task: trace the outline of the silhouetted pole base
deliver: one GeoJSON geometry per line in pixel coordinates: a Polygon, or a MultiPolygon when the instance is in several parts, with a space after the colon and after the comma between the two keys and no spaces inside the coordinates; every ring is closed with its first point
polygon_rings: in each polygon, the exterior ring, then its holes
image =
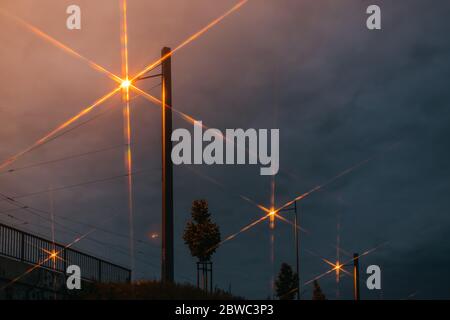
{"type": "Polygon", "coordinates": [[[213,279],[212,262],[208,261],[200,262],[201,261],[197,262],[197,287],[200,288],[205,291],[211,293],[213,293],[213,279]]]}
{"type": "Polygon", "coordinates": [[[294,202],[294,214],[295,212],[294,221],[294,231],[295,239],[296,259],[296,263],[297,283],[297,300],[300,300],[300,292],[301,288],[300,284],[300,280],[299,259],[299,233],[298,235],[299,222],[297,208],[297,202],[294,202]]]}
{"type": "Polygon", "coordinates": [[[172,125],[172,91],[171,68],[171,63],[170,48],[164,47],[161,53],[163,59],[162,64],[162,92],[161,96],[162,104],[162,248],[161,271],[161,282],[174,282],[174,264],[173,219],[173,166],[171,158],[172,142],[171,143],[172,125]]]}

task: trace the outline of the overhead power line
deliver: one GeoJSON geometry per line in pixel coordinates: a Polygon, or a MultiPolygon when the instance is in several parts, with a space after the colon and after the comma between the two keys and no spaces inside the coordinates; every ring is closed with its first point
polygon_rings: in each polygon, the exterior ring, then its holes
{"type": "MultiPolygon", "coordinates": [[[[58,218],[64,219],[76,223],[107,233],[121,237],[129,238],[127,235],[116,232],[110,231],[91,224],[78,222],[78,221],[68,218],[59,216],[58,218]]],[[[92,241],[122,254],[129,256],[129,254],[126,249],[118,245],[115,245],[103,242],[90,238],[86,239],[92,241]],[[118,249],[111,248],[111,246],[116,248],[118,249]]],[[[39,228],[43,228],[50,229],[50,226],[40,225],[27,221],[27,220],[8,214],[7,217],[21,222],[14,225],[23,227],[25,225],[30,225],[35,226],[39,228]]],[[[136,258],[136,260],[142,263],[151,267],[155,270],[159,270],[159,265],[147,260],[143,258],[136,258]]],[[[24,210],[25,209],[31,209],[27,206],[23,206],[15,209],[0,211],[0,214],[12,211],[24,210]]],[[[185,280],[194,283],[193,279],[186,275],[180,274],[179,276],[185,280]]],[[[32,232],[37,235],[42,237],[46,237],[46,235],[40,233],[30,229],[26,228],[28,231],[32,232]]],[[[152,243],[145,241],[139,239],[135,239],[136,242],[145,244],[147,245],[152,243]]],[[[49,213],[44,210],[34,208],[30,208],[33,210],[40,211],[44,213],[49,213]]],[[[146,255],[150,254],[138,250],[137,253],[141,255],[146,255]]],[[[80,234],[79,232],[73,231],[69,231],[71,234],[75,233],[80,234]]],[[[46,217],[39,216],[46,220],[51,221],[46,217]]],[[[4,197],[6,196],[0,193],[0,196],[4,197]]],[[[63,233],[68,233],[60,230],[59,231],[63,233]]],[[[64,226],[64,230],[68,228],[64,226]]],[[[61,226],[59,223],[59,229],[61,226]]]]}
{"type": "Polygon", "coordinates": [[[47,165],[63,161],[79,158],[108,151],[121,148],[125,146],[125,144],[120,144],[122,145],[118,145],[100,149],[90,151],[82,153],[76,154],[71,155],[55,159],[31,164],[20,167],[12,168],[6,171],[0,172],[0,175],[8,173],[12,173],[23,170],[38,167],[47,165]]]}
{"type": "MultiPolygon", "coordinates": [[[[57,134],[36,146],[27,150],[28,151],[23,154],[29,153],[65,135],[79,128],[84,126],[93,121],[100,118],[113,111],[118,109],[116,109],[115,106],[108,108],[100,112],[88,119],[76,125],[75,125],[68,129],[58,134],[57,134]]],[[[131,96],[130,100],[136,99],[140,95],[136,95],[132,97],[131,96]]],[[[1,174],[4,172],[0,173],[1,174]]]]}
{"type": "MultiPolygon", "coordinates": [[[[50,212],[40,209],[35,208],[27,205],[12,198],[0,192],[0,197],[12,205],[29,213],[45,220],[52,223],[69,232],[78,236],[83,234],[77,230],[75,230],[49,218],[50,212]],[[45,216],[40,213],[47,214],[45,216]]],[[[89,236],[86,239],[103,246],[107,248],[115,247],[118,249],[112,249],[123,254],[129,256],[129,254],[123,247],[109,243],[104,242],[93,238],[89,236]]],[[[113,234],[115,232],[111,232],[105,229],[99,228],[96,226],[90,226],[100,231],[107,233],[113,234]]],[[[136,241],[143,242],[142,240],[138,239],[133,239],[136,241]]],[[[12,216],[13,219],[18,219],[18,217],[12,216]]],[[[72,221],[75,222],[75,220],[72,221]]]]}
{"type": "Polygon", "coordinates": [[[140,171],[136,171],[129,174],[128,173],[101,178],[78,183],[70,185],[63,186],[55,188],[37,191],[17,196],[11,197],[13,199],[18,199],[32,196],[55,191],[59,191],[72,188],[98,183],[114,180],[132,175],[136,175],[150,170],[142,170],[140,171]]]}

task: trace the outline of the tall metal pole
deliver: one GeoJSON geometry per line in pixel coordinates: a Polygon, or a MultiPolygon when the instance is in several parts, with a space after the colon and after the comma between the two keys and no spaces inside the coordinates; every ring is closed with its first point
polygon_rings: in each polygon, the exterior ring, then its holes
{"type": "Polygon", "coordinates": [[[174,278],[174,253],[173,230],[173,166],[171,158],[172,142],[171,143],[172,125],[172,91],[170,47],[163,47],[161,54],[163,58],[162,67],[162,157],[162,243],[161,276],[162,282],[173,282],[174,278]]]}
{"type": "Polygon", "coordinates": [[[359,275],[359,255],[358,253],[354,253],[353,258],[353,264],[354,264],[353,268],[354,296],[354,300],[360,300],[360,294],[359,275]]]}
{"type": "Polygon", "coordinates": [[[297,286],[297,300],[300,300],[300,283],[299,264],[299,246],[298,227],[298,219],[297,206],[297,202],[294,202],[295,219],[294,223],[295,227],[295,235],[296,255],[296,271],[298,279],[296,280],[298,281],[297,286]]]}
{"type": "Polygon", "coordinates": [[[300,300],[300,283],[299,262],[299,225],[298,221],[299,221],[297,209],[297,201],[295,201],[294,204],[294,208],[285,208],[280,210],[279,212],[284,211],[294,212],[294,230],[295,246],[296,266],[296,271],[298,279],[297,286],[297,300],[300,300]]]}

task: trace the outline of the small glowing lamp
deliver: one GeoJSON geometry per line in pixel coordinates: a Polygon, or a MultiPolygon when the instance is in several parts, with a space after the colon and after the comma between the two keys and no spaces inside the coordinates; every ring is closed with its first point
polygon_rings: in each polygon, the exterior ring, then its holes
{"type": "Polygon", "coordinates": [[[126,89],[130,87],[131,83],[128,79],[126,80],[124,80],[121,84],[121,88],[126,89]]]}

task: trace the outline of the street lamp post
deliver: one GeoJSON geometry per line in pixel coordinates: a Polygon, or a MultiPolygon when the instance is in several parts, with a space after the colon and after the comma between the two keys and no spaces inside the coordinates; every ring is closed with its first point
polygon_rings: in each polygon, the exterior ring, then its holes
{"type": "Polygon", "coordinates": [[[297,300],[300,300],[300,284],[299,263],[299,236],[298,232],[299,228],[298,221],[297,202],[295,200],[294,205],[294,207],[281,209],[279,212],[293,212],[294,214],[294,231],[295,245],[296,265],[297,281],[298,279],[297,288],[297,300]]]}
{"type": "Polygon", "coordinates": [[[353,258],[353,272],[354,292],[354,300],[360,300],[360,293],[359,274],[359,255],[358,253],[354,253],[353,258]]]}
{"type": "Polygon", "coordinates": [[[163,47],[161,54],[163,60],[161,65],[162,81],[162,171],[162,265],[161,276],[163,282],[174,282],[174,248],[173,231],[174,227],[173,206],[173,170],[171,156],[172,144],[171,140],[172,128],[172,91],[171,68],[171,48],[163,47]]]}
{"type": "Polygon", "coordinates": [[[162,104],[161,108],[162,112],[162,245],[161,268],[161,281],[165,283],[170,283],[174,281],[174,249],[173,230],[174,226],[173,207],[173,166],[171,158],[171,154],[172,144],[171,140],[172,128],[172,91],[171,68],[171,49],[165,46],[161,52],[161,73],[156,75],[140,76],[136,81],[153,78],[161,77],[162,87],[161,100],[162,104]]]}
{"type": "Polygon", "coordinates": [[[359,266],[359,262],[360,256],[358,253],[354,253],[353,256],[352,263],[350,263],[342,265],[343,266],[353,267],[353,292],[354,300],[358,301],[359,299],[360,301],[360,285],[359,266]]]}

